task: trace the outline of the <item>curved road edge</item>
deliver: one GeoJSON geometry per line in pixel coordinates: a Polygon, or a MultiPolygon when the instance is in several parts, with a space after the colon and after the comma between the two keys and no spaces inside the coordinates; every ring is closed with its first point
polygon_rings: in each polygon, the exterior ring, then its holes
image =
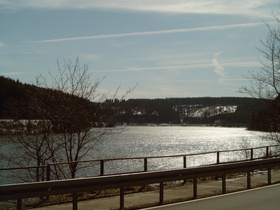
{"type": "Polygon", "coordinates": [[[184,210],[188,209],[205,210],[205,209],[210,210],[226,210],[224,209],[231,210],[241,209],[252,210],[280,210],[280,184],[276,184],[263,187],[237,192],[211,197],[189,201],[179,203],[160,206],[157,207],[145,208],[145,210],[184,210]]]}

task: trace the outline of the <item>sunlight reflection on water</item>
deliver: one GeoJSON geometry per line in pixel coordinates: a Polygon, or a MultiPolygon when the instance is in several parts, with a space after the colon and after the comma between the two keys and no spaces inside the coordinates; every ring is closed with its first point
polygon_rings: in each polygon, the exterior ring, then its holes
{"type": "Polygon", "coordinates": [[[121,133],[106,138],[97,146],[98,152],[96,158],[114,158],[125,157],[162,156],[166,155],[189,154],[221,150],[237,149],[242,148],[243,145],[254,147],[266,145],[269,145],[273,142],[264,142],[261,138],[262,133],[249,131],[244,128],[234,128],[212,127],[198,127],[176,126],[157,126],[155,127],[141,126],[135,127],[128,127],[121,133]]]}
{"type": "MultiPolygon", "coordinates": [[[[274,144],[274,142],[264,141],[261,137],[264,133],[248,131],[244,128],[205,127],[170,126],[159,126],[155,127],[139,126],[137,127],[128,127],[122,132],[116,135],[107,137],[97,147],[98,151],[95,158],[114,158],[137,157],[143,157],[192,154],[215,151],[238,149],[253,147],[265,146],[274,144]]],[[[183,168],[183,156],[176,158],[156,158],[148,159],[148,170],[166,170],[170,169],[183,168]]],[[[139,171],[143,170],[143,160],[132,160],[135,162],[127,161],[122,161],[106,162],[106,173],[139,171]]],[[[217,159],[216,153],[204,155],[192,156],[187,157],[187,167],[197,166],[207,164],[212,164],[216,163],[217,159]]],[[[231,153],[221,153],[221,162],[242,159],[244,152],[233,152],[231,153]]],[[[259,151],[259,155],[263,155],[265,149],[259,151]]]]}
{"type": "MultiPolygon", "coordinates": [[[[244,128],[203,127],[174,126],[134,126],[132,127],[120,128],[121,132],[118,132],[113,135],[107,136],[95,146],[86,159],[98,159],[144,157],[193,154],[216,151],[238,149],[272,145],[276,142],[265,141],[261,136],[266,134],[259,132],[253,132],[249,131],[244,128]]],[[[144,159],[133,160],[109,161],[104,162],[105,168],[105,174],[132,172],[144,171],[144,159]]],[[[170,158],[148,158],[148,171],[160,170],[179,169],[184,167],[184,157],[174,157],[170,158]]],[[[217,153],[212,154],[191,156],[186,156],[186,166],[190,167],[208,164],[213,164],[217,162],[217,153]]],[[[100,165],[99,161],[79,165],[84,169],[79,170],[76,177],[83,177],[100,175],[100,165]]],[[[220,162],[236,160],[249,155],[242,152],[229,152],[220,154],[220,162]]],[[[6,172],[0,175],[0,184],[18,182],[16,173],[15,179],[6,172]]],[[[256,155],[261,155],[265,154],[265,149],[260,149],[256,155]]],[[[18,171],[22,177],[24,171],[18,171]]],[[[68,170],[66,165],[64,170],[68,170]]]]}

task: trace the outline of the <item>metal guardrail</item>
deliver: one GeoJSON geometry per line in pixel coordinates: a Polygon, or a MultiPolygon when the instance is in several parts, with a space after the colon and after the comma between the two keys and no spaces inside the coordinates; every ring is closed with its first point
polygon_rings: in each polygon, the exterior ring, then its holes
{"type": "Polygon", "coordinates": [[[175,181],[180,180],[193,179],[193,198],[197,198],[197,181],[199,177],[216,176],[222,176],[222,193],[226,193],[226,174],[242,172],[247,172],[247,188],[251,188],[251,171],[259,169],[268,169],[267,182],[271,185],[271,170],[273,167],[280,166],[280,158],[271,158],[271,159],[247,161],[245,162],[232,163],[198,167],[192,168],[165,171],[149,172],[119,175],[104,176],[88,178],[75,179],[29,183],[5,185],[0,186],[0,201],[13,200],[17,200],[17,208],[18,210],[22,209],[22,199],[27,198],[40,197],[70,193],[73,193],[73,210],[77,210],[78,208],[77,193],[95,190],[111,189],[120,188],[120,209],[124,208],[125,187],[143,185],[156,183],[160,183],[159,198],[159,204],[163,204],[164,194],[163,182],[175,181]]]}
{"type": "MultiPolygon", "coordinates": [[[[221,161],[221,157],[222,153],[235,152],[241,152],[243,151],[247,153],[248,158],[247,156],[246,160],[254,160],[273,157],[275,156],[271,152],[271,148],[275,148],[280,147],[280,145],[272,145],[270,146],[266,146],[250,148],[241,149],[227,150],[215,151],[199,153],[187,154],[172,155],[162,156],[137,157],[127,158],[123,158],[101,159],[97,159],[81,161],[63,162],[46,164],[46,165],[26,167],[3,168],[0,168],[0,170],[6,171],[11,170],[27,170],[36,168],[38,174],[40,168],[42,175],[41,181],[47,181],[51,180],[51,173],[52,167],[59,165],[65,165],[75,163],[82,163],[97,162],[99,165],[99,175],[102,176],[106,175],[110,175],[110,173],[105,173],[106,163],[113,161],[138,160],[143,160],[143,170],[137,172],[145,172],[149,171],[149,160],[153,159],[170,158],[174,158],[183,157],[183,163],[182,168],[187,168],[187,157],[213,154],[216,155],[216,161],[214,164],[228,163],[227,162],[221,161]],[[264,149],[264,155],[260,157],[255,157],[255,153],[254,151],[260,149],[264,149]]],[[[131,173],[129,170],[122,173],[131,173]]],[[[239,161],[241,160],[236,160],[239,161]]]]}

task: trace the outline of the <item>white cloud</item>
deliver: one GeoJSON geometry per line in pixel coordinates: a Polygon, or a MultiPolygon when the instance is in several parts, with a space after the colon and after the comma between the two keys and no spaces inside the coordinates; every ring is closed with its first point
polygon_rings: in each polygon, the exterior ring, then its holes
{"type": "Polygon", "coordinates": [[[214,71],[219,77],[219,81],[220,83],[224,83],[226,78],[226,74],[224,70],[224,67],[219,63],[218,58],[221,53],[222,55],[222,52],[219,52],[215,54],[213,60],[212,58],[212,62],[215,68],[214,67],[214,71]]]}
{"type": "Polygon", "coordinates": [[[47,40],[33,41],[33,43],[42,43],[59,42],[68,41],[87,40],[98,39],[119,38],[125,37],[140,36],[157,35],[164,34],[181,33],[203,31],[224,30],[240,28],[243,28],[261,26],[266,25],[262,22],[257,22],[255,23],[234,24],[232,25],[212,26],[208,27],[190,28],[181,29],[167,30],[154,31],[142,32],[127,33],[119,34],[99,35],[95,36],[89,36],[77,37],[67,38],[55,39],[47,40]]]}
{"type": "Polygon", "coordinates": [[[71,9],[116,9],[138,11],[145,11],[169,13],[180,13],[213,14],[221,14],[246,15],[260,17],[269,15],[267,9],[272,8],[271,5],[278,6],[279,2],[278,0],[265,0],[267,1],[259,0],[237,0],[233,1],[225,0],[187,0],[172,0],[174,1],[166,0],[118,0],[45,0],[41,1],[37,0],[0,0],[0,7],[13,9],[24,8],[39,8],[62,9],[70,8],[71,9]]]}

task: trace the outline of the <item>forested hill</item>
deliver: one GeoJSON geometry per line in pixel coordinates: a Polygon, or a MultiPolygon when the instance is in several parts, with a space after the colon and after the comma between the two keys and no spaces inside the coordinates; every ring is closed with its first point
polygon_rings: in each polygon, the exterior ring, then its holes
{"type": "Polygon", "coordinates": [[[69,111],[71,106],[74,104],[78,104],[81,109],[78,113],[82,113],[86,108],[87,112],[86,115],[93,116],[96,111],[96,104],[84,99],[64,93],[58,90],[43,88],[28,84],[24,84],[18,81],[15,81],[11,79],[0,76],[0,119],[32,119],[53,118],[59,115],[63,112],[69,111]]]}
{"type": "Polygon", "coordinates": [[[17,80],[17,81],[0,76],[0,118],[14,119],[15,118],[29,119],[36,116],[30,116],[30,114],[28,110],[30,99],[31,101],[31,96],[36,94],[40,89],[35,86],[27,84],[23,84],[17,80]]]}
{"type": "MultiPolygon", "coordinates": [[[[119,101],[113,100],[107,100],[102,106],[113,104],[114,111],[107,115],[114,113],[114,123],[123,124],[132,124],[143,125],[151,123],[157,124],[164,123],[169,123],[176,124],[180,123],[191,124],[219,124],[223,125],[242,124],[248,124],[253,111],[258,111],[262,105],[262,101],[251,98],[229,97],[198,97],[196,98],[177,98],[155,99],[131,99],[119,101]]],[[[37,119],[41,117],[36,109],[40,109],[40,107],[34,105],[38,98],[55,110],[56,106],[60,106],[61,92],[54,90],[40,88],[29,84],[25,84],[0,76],[0,118],[5,119],[37,119]]],[[[85,103],[93,104],[94,103],[77,98],[74,100],[79,100],[85,103]]],[[[96,109],[96,104],[91,106],[96,109]]]]}
{"type": "Polygon", "coordinates": [[[135,124],[143,123],[141,124],[150,123],[167,123],[176,124],[180,123],[189,124],[209,124],[228,125],[246,125],[249,123],[252,111],[258,111],[263,105],[263,101],[251,98],[231,97],[198,97],[196,98],[178,98],[156,99],[129,99],[129,100],[120,102],[119,106],[121,109],[118,116],[118,122],[130,124],[137,123],[135,124]]]}

